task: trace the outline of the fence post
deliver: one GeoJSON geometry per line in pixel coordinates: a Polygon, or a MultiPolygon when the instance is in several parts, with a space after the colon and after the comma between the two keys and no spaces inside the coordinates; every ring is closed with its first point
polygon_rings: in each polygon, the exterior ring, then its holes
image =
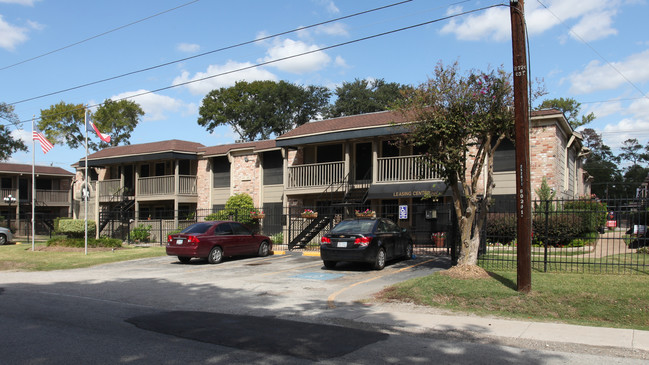
{"type": "Polygon", "coordinates": [[[164,241],[163,238],[163,226],[162,228],[163,222],[161,218],[159,222],[160,236],[159,234],[160,240],[160,246],[162,246],[164,241]]]}
{"type": "Polygon", "coordinates": [[[544,272],[547,272],[548,252],[548,237],[549,231],[548,233],[549,217],[549,205],[550,201],[549,200],[545,200],[545,222],[544,243],[544,272]]]}

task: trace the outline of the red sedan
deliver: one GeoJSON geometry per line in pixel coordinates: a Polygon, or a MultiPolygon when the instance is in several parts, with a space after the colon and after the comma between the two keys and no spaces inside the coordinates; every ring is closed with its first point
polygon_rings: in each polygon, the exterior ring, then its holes
{"type": "Polygon", "coordinates": [[[253,233],[240,223],[231,221],[208,221],[196,223],[186,228],[177,234],[169,235],[166,250],[167,255],[177,256],[181,263],[187,263],[193,258],[207,258],[209,263],[214,264],[221,262],[224,257],[255,254],[266,257],[272,249],[270,237],[253,233]]]}

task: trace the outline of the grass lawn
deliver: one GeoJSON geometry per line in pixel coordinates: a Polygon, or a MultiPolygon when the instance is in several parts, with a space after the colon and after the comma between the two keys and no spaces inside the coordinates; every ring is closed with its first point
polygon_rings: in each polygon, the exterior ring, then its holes
{"type": "Polygon", "coordinates": [[[426,277],[410,280],[388,288],[380,294],[379,299],[404,301],[456,311],[518,319],[557,322],[585,325],[649,330],[649,275],[622,275],[543,273],[534,272],[532,278],[532,290],[528,295],[516,292],[516,272],[506,271],[490,271],[490,279],[456,279],[437,273],[426,277]]]}
{"type": "Polygon", "coordinates": [[[107,263],[151,257],[162,256],[166,255],[164,246],[139,247],[131,246],[113,250],[109,248],[99,249],[88,249],[87,256],[84,249],[56,250],[46,250],[44,243],[37,242],[33,252],[31,243],[27,244],[11,244],[0,246],[0,270],[39,271],[45,271],[65,269],[82,268],[107,263]]]}

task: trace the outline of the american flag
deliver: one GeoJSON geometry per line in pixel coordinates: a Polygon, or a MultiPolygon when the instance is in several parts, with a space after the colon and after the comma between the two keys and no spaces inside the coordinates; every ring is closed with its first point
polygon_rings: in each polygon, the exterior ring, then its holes
{"type": "Polygon", "coordinates": [[[35,129],[33,131],[33,140],[39,141],[43,152],[45,154],[50,151],[53,147],[53,145],[42,133],[35,129]]]}

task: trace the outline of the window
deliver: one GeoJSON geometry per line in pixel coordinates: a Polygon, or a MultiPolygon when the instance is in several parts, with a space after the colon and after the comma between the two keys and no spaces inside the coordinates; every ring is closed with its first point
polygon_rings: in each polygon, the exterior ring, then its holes
{"type": "Polygon", "coordinates": [[[233,231],[235,235],[252,235],[252,233],[246,228],[242,225],[238,223],[234,222],[233,222],[229,224],[231,224],[233,231]]]}
{"type": "Polygon", "coordinates": [[[230,163],[226,156],[216,157],[212,159],[213,186],[215,188],[223,188],[230,187],[230,163]]]}
{"type": "Polygon", "coordinates": [[[191,175],[191,165],[190,160],[179,160],[178,163],[179,171],[179,175],[191,175]]]}
{"type": "Polygon", "coordinates": [[[1,180],[0,184],[0,188],[5,189],[11,189],[12,187],[12,179],[8,177],[3,177],[1,180]]]}
{"type": "Polygon", "coordinates": [[[515,171],[516,162],[515,159],[515,148],[514,143],[507,139],[504,139],[500,144],[494,155],[494,165],[493,171],[496,172],[515,171]]]}
{"type": "Polygon", "coordinates": [[[343,150],[341,144],[335,144],[333,145],[323,145],[317,146],[317,162],[320,163],[332,162],[343,161],[343,150]]]}
{"type": "Polygon", "coordinates": [[[381,157],[398,157],[399,155],[399,149],[397,145],[396,146],[395,141],[383,141],[382,144],[382,153],[381,157]]]}
{"type": "Polygon", "coordinates": [[[263,174],[263,184],[268,185],[283,184],[283,159],[280,151],[271,151],[263,153],[262,158],[263,174]]]}
{"type": "Polygon", "coordinates": [[[164,162],[160,162],[155,164],[155,176],[164,176],[165,174],[165,166],[164,162]]]}
{"type": "Polygon", "coordinates": [[[214,234],[217,235],[231,235],[233,234],[233,230],[228,222],[224,222],[226,223],[222,223],[215,227],[214,234]]]}
{"type": "Polygon", "coordinates": [[[142,178],[149,177],[150,175],[150,166],[149,164],[145,164],[140,166],[140,177],[142,178]]]}

